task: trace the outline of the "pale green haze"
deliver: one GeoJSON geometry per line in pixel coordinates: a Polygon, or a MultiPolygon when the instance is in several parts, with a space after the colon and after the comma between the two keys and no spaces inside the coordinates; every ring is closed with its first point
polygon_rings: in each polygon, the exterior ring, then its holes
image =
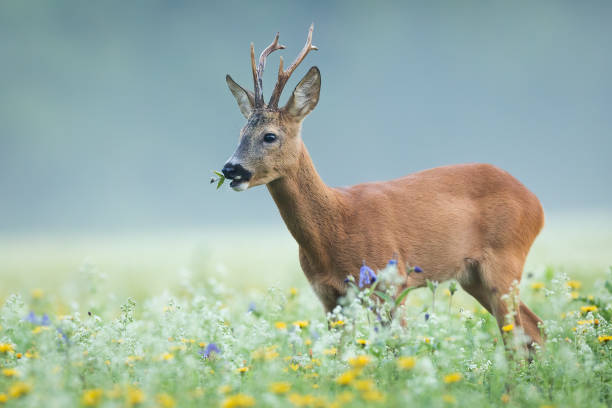
{"type": "Polygon", "coordinates": [[[340,186],[396,178],[426,168],[464,162],[489,162],[506,169],[539,196],[547,214],[547,226],[528,264],[536,270],[548,264],[585,266],[603,274],[612,256],[612,1],[443,1],[439,2],[327,1],[10,1],[0,2],[0,261],[4,295],[14,287],[52,286],[70,278],[86,261],[97,265],[100,270],[139,284],[145,282],[158,288],[171,283],[180,268],[225,279],[234,286],[304,283],[297,261],[297,250],[264,186],[240,194],[209,185],[212,170],[218,170],[234,150],[244,120],[224,80],[228,73],[244,87],[252,89],[248,44],[253,41],[258,52],[271,42],[277,30],[286,49],[270,56],[264,79],[264,94],[270,96],[281,54],[288,65],[303,46],[310,23],[315,22],[314,43],[320,50],[309,55],[286,87],[281,104],[309,67],[316,64],[323,74],[320,103],[304,123],[303,138],[321,175],[328,184],[340,186]]]}

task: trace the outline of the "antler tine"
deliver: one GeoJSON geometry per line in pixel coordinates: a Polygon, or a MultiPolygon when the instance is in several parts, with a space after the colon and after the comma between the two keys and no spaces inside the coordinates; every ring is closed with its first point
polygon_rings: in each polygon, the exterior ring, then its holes
{"type": "Polygon", "coordinates": [[[279,32],[275,36],[274,40],[268,47],[264,49],[260,55],[257,67],[255,66],[254,49],[252,44],[251,47],[251,63],[253,72],[255,96],[255,107],[264,107],[263,88],[263,73],[265,66],[267,56],[277,50],[286,48],[278,43],[279,37],[279,32]]]}
{"type": "Polygon", "coordinates": [[[278,104],[283,89],[286,83],[299,64],[303,61],[307,54],[312,50],[319,50],[316,46],[312,45],[312,36],[314,28],[314,24],[311,24],[308,34],[306,43],[301,51],[293,62],[288,68],[287,70],[283,70],[283,63],[282,56],[279,68],[278,79],[268,105],[269,107],[276,108],[278,104]]]}

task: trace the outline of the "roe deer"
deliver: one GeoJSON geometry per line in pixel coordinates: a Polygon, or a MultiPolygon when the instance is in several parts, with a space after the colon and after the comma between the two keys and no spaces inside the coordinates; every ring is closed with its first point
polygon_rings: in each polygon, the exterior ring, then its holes
{"type": "MultiPolygon", "coordinates": [[[[265,104],[262,89],[262,76],[267,56],[274,51],[286,48],[278,43],[279,36],[262,52],[256,67],[253,45],[251,43],[251,65],[254,83],[254,93],[242,88],[228,74],[226,81],[247,121],[240,134],[239,145],[222,170],[234,190],[239,191],[265,184],[273,198],[287,227],[299,245],[299,258],[302,269],[326,310],[331,311],[347,290],[346,276],[358,276],[363,259],[372,267],[382,269],[395,254],[399,265],[418,265],[424,273],[405,275],[404,287],[423,286],[427,279],[439,281],[455,279],[495,317],[500,327],[504,326],[508,308],[502,297],[521,276],[527,253],[544,223],[543,209],[537,197],[510,174],[490,164],[465,164],[445,166],[422,171],[391,181],[365,183],[346,188],[330,188],[322,181],[301,138],[301,122],[318,104],[321,81],[319,69],[313,66],[299,83],[284,108],[277,107],[281,93],[289,77],[310,51],[318,49],[312,45],[312,25],[305,46],[286,71],[281,56],[277,82],[269,102],[265,104]]],[[[530,344],[542,341],[538,326],[540,319],[521,301],[513,321],[530,337],[530,344]]]]}

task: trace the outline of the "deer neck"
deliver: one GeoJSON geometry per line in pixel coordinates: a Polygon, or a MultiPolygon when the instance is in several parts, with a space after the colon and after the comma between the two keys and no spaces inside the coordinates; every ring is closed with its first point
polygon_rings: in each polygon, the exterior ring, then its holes
{"type": "Polygon", "coordinates": [[[297,170],[267,184],[268,189],[272,196],[288,229],[302,249],[312,256],[320,257],[325,247],[333,237],[334,231],[338,224],[339,207],[338,198],[334,190],[327,186],[320,177],[315,168],[306,147],[302,144],[297,170]]]}

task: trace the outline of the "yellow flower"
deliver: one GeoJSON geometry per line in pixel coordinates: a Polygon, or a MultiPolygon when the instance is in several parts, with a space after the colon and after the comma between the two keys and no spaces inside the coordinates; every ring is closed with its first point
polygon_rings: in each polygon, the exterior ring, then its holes
{"type": "Polygon", "coordinates": [[[18,372],[16,369],[12,368],[6,368],[2,370],[2,374],[7,377],[13,377],[18,376],[18,372]]]}
{"type": "Polygon", "coordinates": [[[589,305],[591,306],[582,306],[580,309],[583,314],[585,314],[589,312],[594,312],[598,310],[597,306],[593,305],[589,305]]]}
{"type": "Polygon", "coordinates": [[[3,353],[10,353],[14,352],[14,347],[12,344],[6,343],[0,343],[0,352],[3,353]]]}
{"type": "Polygon", "coordinates": [[[454,404],[458,401],[456,399],[453,395],[445,394],[442,396],[442,400],[446,403],[450,404],[454,404]]]}
{"type": "Polygon", "coordinates": [[[363,392],[372,390],[375,388],[373,380],[369,379],[365,379],[363,380],[359,380],[355,381],[353,385],[354,385],[355,389],[356,389],[363,392]]]}
{"type": "Polygon", "coordinates": [[[226,398],[222,403],[222,408],[250,407],[255,405],[255,399],[248,395],[240,394],[236,394],[226,398]]]}
{"type": "Polygon", "coordinates": [[[340,375],[336,380],[336,383],[340,385],[348,385],[352,383],[356,376],[356,372],[352,370],[349,370],[340,375]]]}
{"type": "Polygon", "coordinates": [[[290,364],[290,366],[293,371],[297,371],[299,368],[299,364],[297,363],[293,363],[295,364],[290,364]]]}
{"type": "Polygon", "coordinates": [[[23,355],[21,354],[23,353],[17,353],[16,356],[17,359],[21,359],[23,355]]]}
{"type": "Polygon", "coordinates": [[[539,290],[545,287],[544,283],[540,282],[535,282],[531,284],[531,288],[537,291],[538,290],[539,290]]]}
{"type": "Polygon", "coordinates": [[[337,348],[333,347],[331,348],[322,350],[325,355],[336,355],[337,353],[337,348]]]}
{"type": "Polygon", "coordinates": [[[364,339],[357,339],[356,342],[358,344],[364,346],[368,344],[369,342],[368,340],[364,339]]]}
{"type": "Polygon", "coordinates": [[[18,398],[29,393],[30,392],[32,387],[30,384],[23,382],[16,382],[9,388],[8,393],[9,397],[12,398],[18,398]]]}
{"type": "Polygon", "coordinates": [[[239,373],[245,373],[249,371],[249,368],[247,367],[239,367],[236,371],[239,373]]]}
{"type": "Polygon", "coordinates": [[[412,369],[415,365],[416,361],[415,357],[409,356],[403,356],[399,358],[398,358],[397,362],[398,368],[402,369],[403,370],[408,370],[412,369]]]}
{"type": "Polygon", "coordinates": [[[364,367],[370,362],[370,357],[366,355],[358,355],[360,356],[353,357],[348,360],[349,365],[353,367],[359,368],[364,367]]]}
{"type": "Polygon", "coordinates": [[[36,288],[31,291],[31,297],[34,299],[40,299],[44,296],[44,292],[42,289],[36,288]]]}
{"type": "Polygon", "coordinates": [[[292,297],[296,296],[298,294],[298,290],[294,287],[290,288],[289,292],[292,297]]]}
{"type": "Polygon", "coordinates": [[[571,298],[573,299],[577,299],[579,297],[579,293],[576,291],[572,291],[570,294],[571,298]]]}
{"type": "Polygon", "coordinates": [[[127,397],[127,403],[130,405],[135,405],[140,404],[145,401],[146,398],[144,392],[138,388],[134,387],[130,387],[128,390],[127,397]]]}
{"type": "Polygon", "coordinates": [[[160,406],[164,408],[171,408],[175,407],[176,403],[172,396],[166,393],[162,393],[157,395],[157,401],[160,406]]]}
{"type": "Polygon", "coordinates": [[[8,400],[8,396],[6,394],[2,393],[0,393],[0,404],[3,404],[7,402],[8,400]]]}
{"type": "Polygon", "coordinates": [[[605,336],[599,336],[598,339],[600,343],[605,343],[609,341],[612,341],[612,336],[608,335],[603,335],[605,336]]]}
{"type": "Polygon", "coordinates": [[[326,402],[322,398],[318,398],[312,395],[301,395],[296,393],[292,393],[288,398],[290,402],[294,405],[299,407],[308,406],[325,406],[326,402]]]}
{"type": "Polygon", "coordinates": [[[285,322],[280,322],[280,321],[275,323],[275,327],[279,330],[284,330],[288,327],[287,326],[285,322]]]}
{"type": "Polygon", "coordinates": [[[588,320],[581,320],[577,321],[578,326],[579,325],[583,325],[592,324],[597,325],[599,324],[599,320],[597,319],[590,319],[588,320]]]}
{"type": "Polygon", "coordinates": [[[448,383],[446,384],[458,382],[462,379],[462,375],[459,373],[455,372],[447,375],[443,378],[444,383],[448,383]]]}
{"type": "Polygon", "coordinates": [[[500,400],[504,403],[508,403],[510,400],[510,396],[507,394],[503,394],[500,398],[500,400]]]}
{"type": "Polygon", "coordinates": [[[512,331],[514,327],[513,324],[509,324],[507,325],[506,325],[502,327],[502,331],[507,332],[508,332],[512,331]]]}
{"type": "Polygon", "coordinates": [[[340,404],[346,404],[352,401],[354,397],[352,393],[348,391],[345,391],[341,393],[336,397],[336,401],[340,404]]]}
{"type": "Polygon", "coordinates": [[[206,343],[204,342],[199,342],[198,345],[200,348],[204,348],[206,347],[206,343]]]}
{"type": "Polygon", "coordinates": [[[376,390],[372,390],[362,393],[362,398],[367,401],[372,402],[381,402],[385,400],[384,396],[380,391],[376,390]]]}
{"type": "Polygon", "coordinates": [[[49,330],[49,327],[45,326],[36,326],[32,331],[33,334],[38,334],[44,331],[49,330]]]}
{"type": "Polygon", "coordinates": [[[299,320],[301,321],[297,321],[293,322],[293,325],[298,327],[300,328],[304,328],[308,326],[309,324],[309,322],[305,320],[299,320]]]}
{"type": "Polygon", "coordinates": [[[342,320],[336,320],[338,321],[331,322],[330,325],[333,329],[334,328],[338,326],[342,326],[346,323],[342,320]]]}
{"type": "Polygon", "coordinates": [[[102,398],[103,394],[103,390],[101,389],[88,389],[83,392],[83,394],[81,400],[82,404],[86,406],[94,406],[99,404],[102,398]]]}
{"type": "Polygon", "coordinates": [[[162,355],[161,358],[162,359],[166,361],[168,361],[174,359],[174,355],[170,353],[166,353],[162,355]]]}
{"type": "Polygon", "coordinates": [[[569,287],[573,289],[579,289],[581,286],[581,281],[571,280],[566,283],[566,285],[569,287]]]}
{"type": "Polygon", "coordinates": [[[269,391],[275,394],[282,394],[286,393],[290,390],[291,386],[292,385],[288,382],[276,382],[269,384],[269,391]]]}

